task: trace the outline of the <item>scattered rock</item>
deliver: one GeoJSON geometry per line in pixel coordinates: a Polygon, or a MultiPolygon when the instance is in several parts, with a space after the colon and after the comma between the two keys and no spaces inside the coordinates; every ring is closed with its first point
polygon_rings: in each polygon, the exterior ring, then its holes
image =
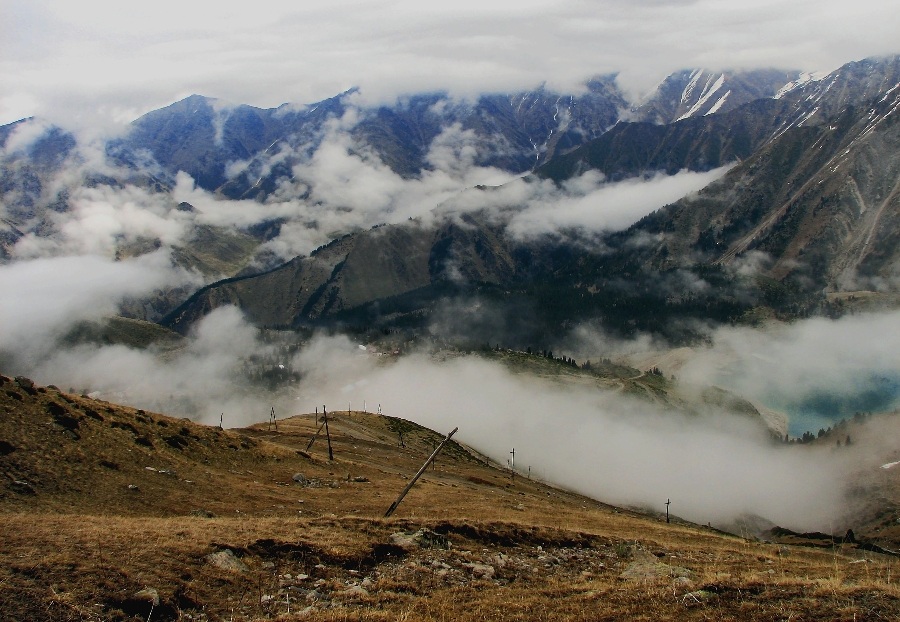
{"type": "Polygon", "coordinates": [[[307,485],[309,480],[301,473],[297,473],[293,475],[292,480],[297,483],[301,485],[307,485]]]}
{"type": "Polygon", "coordinates": [[[4,456],[8,455],[13,452],[17,449],[14,445],[6,441],[0,440],[0,456],[4,456]]]}
{"type": "Polygon", "coordinates": [[[489,580],[493,578],[496,573],[495,567],[487,564],[473,563],[467,563],[463,566],[469,570],[475,578],[489,580]]]}
{"type": "Polygon", "coordinates": [[[133,617],[137,617],[141,619],[148,619],[154,616],[159,616],[159,619],[171,619],[175,612],[173,606],[163,603],[162,605],[157,589],[147,587],[137,592],[129,597],[114,604],[127,615],[133,617]]]}
{"type": "Polygon", "coordinates": [[[31,395],[36,395],[37,393],[34,382],[30,379],[26,377],[22,376],[17,376],[14,380],[17,385],[27,393],[31,395]]]}
{"type": "Polygon", "coordinates": [[[632,561],[620,575],[621,579],[637,581],[652,581],[664,578],[683,578],[692,579],[694,575],[690,570],[680,567],[667,565],[659,561],[656,556],[649,552],[634,548],[631,552],[632,561]]]}
{"type": "Polygon", "coordinates": [[[450,540],[445,536],[424,528],[414,532],[398,532],[391,535],[391,543],[403,549],[408,552],[420,548],[427,548],[450,549],[450,540]]]}
{"type": "Polygon", "coordinates": [[[370,481],[369,479],[363,476],[352,477],[352,481],[358,483],[369,483],[370,481]]]}
{"type": "Polygon", "coordinates": [[[242,573],[250,571],[248,566],[238,558],[234,554],[230,549],[226,549],[207,555],[205,559],[210,564],[220,569],[231,572],[242,573]]]}
{"type": "Polygon", "coordinates": [[[196,509],[191,511],[191,515],[204,518],[215,518],[215,514],[208,510],[204,509],[196,509]]]}
{"type": "Polygon", "coordinates": [[[314,602],[327,599],[325,595],[317,590],[312,590],[306,594],[306,601],[314,602]]]}

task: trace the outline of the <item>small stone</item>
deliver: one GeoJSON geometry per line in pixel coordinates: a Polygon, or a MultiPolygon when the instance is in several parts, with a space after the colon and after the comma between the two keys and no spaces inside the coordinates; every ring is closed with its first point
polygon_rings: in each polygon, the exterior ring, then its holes
{"type": "Polygon", "coordinates": [[[309,484],[309,480],[301,473],[297,473],[293,475],[292,480],[297,483],[303,485],[309,484]]]}
{"type": "Polygon", "coordinates": [[[248,572],[249,568],[240,559],[236,557],[232,551],[228,549],[223,550],[207,555],[205,559],[209,564],[226,571],[241,573],[248,572]]]}
{"type": "Polygon", "coordinates": [[[493,578],[496,572],[495,568],[492,566],[487,564],[473,563],[468,563],[463,565],[469,569],[474,577],[489,580],[493,578]]]}

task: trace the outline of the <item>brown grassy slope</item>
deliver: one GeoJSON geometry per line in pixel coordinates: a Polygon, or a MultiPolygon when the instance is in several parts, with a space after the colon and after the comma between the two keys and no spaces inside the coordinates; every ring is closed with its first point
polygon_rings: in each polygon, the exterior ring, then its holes
{"type": "Polygon", "coordinates": [[[361,413],[335,413],[329,423],[335,459],[328,461],[326,439],[321,436],[307,454],[306,445],[320,424],[312,414],[279,421],[277,432],[264,423],[243,431],[225,431],[2,379],[0,383],[0,507],[0,618],[14,620],[522,620],[711,619],[734,620],[898,620],[900,604],[893,559],[848,549],[818,550],[750,542],[695,526],[620,510],[488,466],[460,445],[450,445],[389,520],[381,516],[442,436],[405,421],[361,413]],[[244,566],[231,570],[212,564],[207,556],[229,550],[244,566]],[[307,479],[302,485],[291,478],[299,472],[307,479]]]}

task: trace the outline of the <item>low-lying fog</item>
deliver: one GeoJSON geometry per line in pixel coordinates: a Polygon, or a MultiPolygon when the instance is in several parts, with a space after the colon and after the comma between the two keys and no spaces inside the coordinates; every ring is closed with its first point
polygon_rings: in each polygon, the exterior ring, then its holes
{"type": "MultiPolygon", "coordinates": [[[[120,346],[84,346],[58,351],[32,344],[40,359],[4,360],[4,373],[23,373],[42,383],[53,383],[64,389],[97,391],[102,398],[194,418],[215,425],[223,412],[227,426],[236,427],[264,420],[273,404],[280,417],[311,412],[323,404],[334,410],[362,408],[412,420],[444,433],[459,426],[457,437],[504,465],[513,447],[519,469],[607,502],[663,509],[665,500],[671,499],[673,513],[698,522],[724,524],[744,514],[755,514],[792,529],[834,530],[847,508],[843,498],[845,479],[858,452],[880,452],[885,447],[813,448],[774,443],[766,432],[746,419],[725,413],[689,416],[614,392],[574,385],[561,385],[510,372],[502,365],[474,355],[438,359],[422,352],[387,358],[365,350],[345,336],[318,336],[290,358],[264,342],[235,308],[221,308],[202,321],[182,349],[165,357],[120,346]],[[303,379],[274,395],[255,387],[247,377],[245,363],[253,355],[299,373],[303,379]]],[[[747,373],[741,385],[747,397],[757,397],[752,391],[779,391],[782,396],[799,395],[825,387],[836,390],[874,373],[897,373],[897,360],[889,356],[892,338],[876,331],[900,318],[897,313],[854,317],[839,321],[807,321],[785,328],[780,336],[729,329],[718,332],[714,345],[681,370],[681,378],[701,381],[714,379],[717,349],[729,348],[729,368],[747,373]],[[779,344],[766,354],[767,365],[757,365],[762,344],[779,344]],[[858,353],[847,359],[841,353],[849,340],[858,353]]]]}
{"type": "MultiPolygon", "coordinates": [[[[226,202],[200,189],[182,172],[172,193],[155,193],[129,186],[79,186],[86,173],[115,175],[99,150],[82,149],[84,156],[49,185],[69,189],[69,211],[54,212],[18,241],[0,272],[0,371],[121,402],[217,425],[221,414],[231,428],[265,420],[273,404],[280,416],[311,412],[318,406],[375,410],[380,403],[385,414],[406,418],[444,432],[459,426],[458,437],[504,465],[511,449],[516,449],[516,465],[534,475],[608,502],[663,509],[667,498],[674,513],[699,522],[724,522],[750,512],[791,528],[832,530],[845,510],[842,494],[851,459],[865,452],[877,453],[882,447],[818,448],[777,445],[760,427],[726,413],[690,417],[614,392],[580,386],[562,386],[511,373],[499,364],[471,355],[440,361],[420,352],[380,358],[344,336],[318,336],[297,353],[265,341],[235,308],[219,308],[198,324],[181,349],[164,353],[117,346],[62,346],[60,339],[78,322],[115,314],[120,305],[174,287],[198,287],[205,279],[172,264],[173,250],[189,242],[196,226],[248,227],[275,216],[288,221],[267,249],[285,259],[329,240],[330,232],[426,217],[442,202],[448,211],[516,208],[508,233],[523,239],[564,229],[589,233],[622,229],[662,205],[709,183],[725,170],[608,184],[591,172],[559,189],[549,183],[513,181],[494,193],[458,193],[474,183],[496,183],[502,172],[473,166],[474,136],[453,127],[433,144],[429,157],[434,169],[413,180],[402,179],[378,161],[349,149],[347,129],[336,123],[333,136],[294,172],[300,186],[265,203],[226,202]],[[267,392],[249,371],[264,364],[286,377],[296,371],[298,381],[274,393],[267,392]],[[158,239],[159,249],[136,258],[114,259],[118,245],[158,239]],[[196,211],[177,210],[178,201],[191,201],[196,211]]],[[[757,402],[803,415],[790,423],[792,434],[824,427],[849,408],[886,410],[899,407],[900,312],[803,321],[771,331],[725,328],[710,332],[710,347],[696,351],[676,369],[662,369],[685,383],[719,384],[757,402]]],[[[557,353],[595,360],[661,344],[612,342],[588,330],[559,335],[557,353]]],[[[0,202],[0,216],[8,221],[12,213],[0,202]]]]}

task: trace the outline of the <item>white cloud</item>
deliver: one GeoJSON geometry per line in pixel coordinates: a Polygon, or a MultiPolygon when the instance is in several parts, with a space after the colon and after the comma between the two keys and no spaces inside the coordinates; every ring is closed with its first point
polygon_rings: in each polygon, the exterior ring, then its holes
{"type": "Polygon", "coordinates": [[[900,407],[897,391],[900,384],[900,333],[895,328],[900,325],[900,312],[852,315],[835,321],[817,318],[786,325],[776,325],[762,331],[749,328],[719,328],[712,335],[712,346],[699,352],[678,373],[679,379],[698,384],[716,383],[773,408],[792,410],[791,430],[794,435],[832,425],[836,419],[854,414],[840,411],[840,406],[865,411],[867,403],[882,409],[900,407]]]}
{"type": "Polygon", "coordinates": [[[215,10],[170,0],[118,10],[101,0],[73,4],[55,0],[10,0],[4,4],[0,70],[6,90],[0,100],[0,123],[37,113],[77,123],[117,123],[195,92],[265,107],[287,102],[310,103],[359,85],[370,100],[388,101],[403,93],[445,88],[462,95],[485,91],[506,92],[542,84],[572,92],[590,75],[621,70],[622,81],[635,93],[645,92],[672,70],[702,65],[711,68],[773,66],[804,69],[828,69],[865,56],[897,52],[896,34],[900,20],[893,6],[885,0],[773,2],[625,2],[621,0],[568,3],[546,0],[512,4],[500,1],[436,6],[399,0],[379,2],[336,1],[325,4],[287,4],[279,0],[262,0],[251,7],[231,0],[218,3],[215,10]]]}
{"type": "Polygon", "coordinates": [[[0,267],[0,287],[5,293],[0,302],[0,356],[7,360],[29,362],[38,360],[54,347],[56,339],[78,321],[100,318],[117,313],[118,306],[125,298],[142,296],[160,288],[177,286],[191,281],[189,275],[172,267],[167,254],[161,251],[134,259],[116,262],[104,257],[91,255],[24,260],[0,267]]]}
{"type": "Polygon", "coordinates": [[[688,416],[614,393],[581,386],[555,384],[512,374],[501,366],[473,356],[438,362],[425,355],[412,355],[390,365],[377,365],[346,338],[320,338],[300,358],[316,363],[308,368],[312,375],[298,389],[299,401],[311,410],[314,404],[380,404],[385,414],[409,419],[445,433],[458,425],[458,438],[503,464],[511,448],[516,448],[516,462],[523,470],[530,466],[534,474],[591,496],[614,503],[658,508],[668,497],[678,504],[678,515],[700,522],[726,522],[746,513],[755,513],[783,525],[804,529],[830,529],[845,507],[839,482],[846,464],[826,451],[823,455],[775,447],[760,428],[737,416],[688,416]]]}
{"type": "Polygon", "coordinates": [[[624,230],[648,214],[686,195],[697,191],[724,175],[729,166],[700,173],[685,171],[672,175],[656,174],[648,179],[634,178],[614,183],[604,183],[603,177],[595,171],[590,171],[565,184],[563,193],[554,193],[550,196],[541,196],[529,201],[524,209],[513,216],[508,229],[514,237],[526,239],[550,233],[569,230],[593,233],[624,230]]]}

